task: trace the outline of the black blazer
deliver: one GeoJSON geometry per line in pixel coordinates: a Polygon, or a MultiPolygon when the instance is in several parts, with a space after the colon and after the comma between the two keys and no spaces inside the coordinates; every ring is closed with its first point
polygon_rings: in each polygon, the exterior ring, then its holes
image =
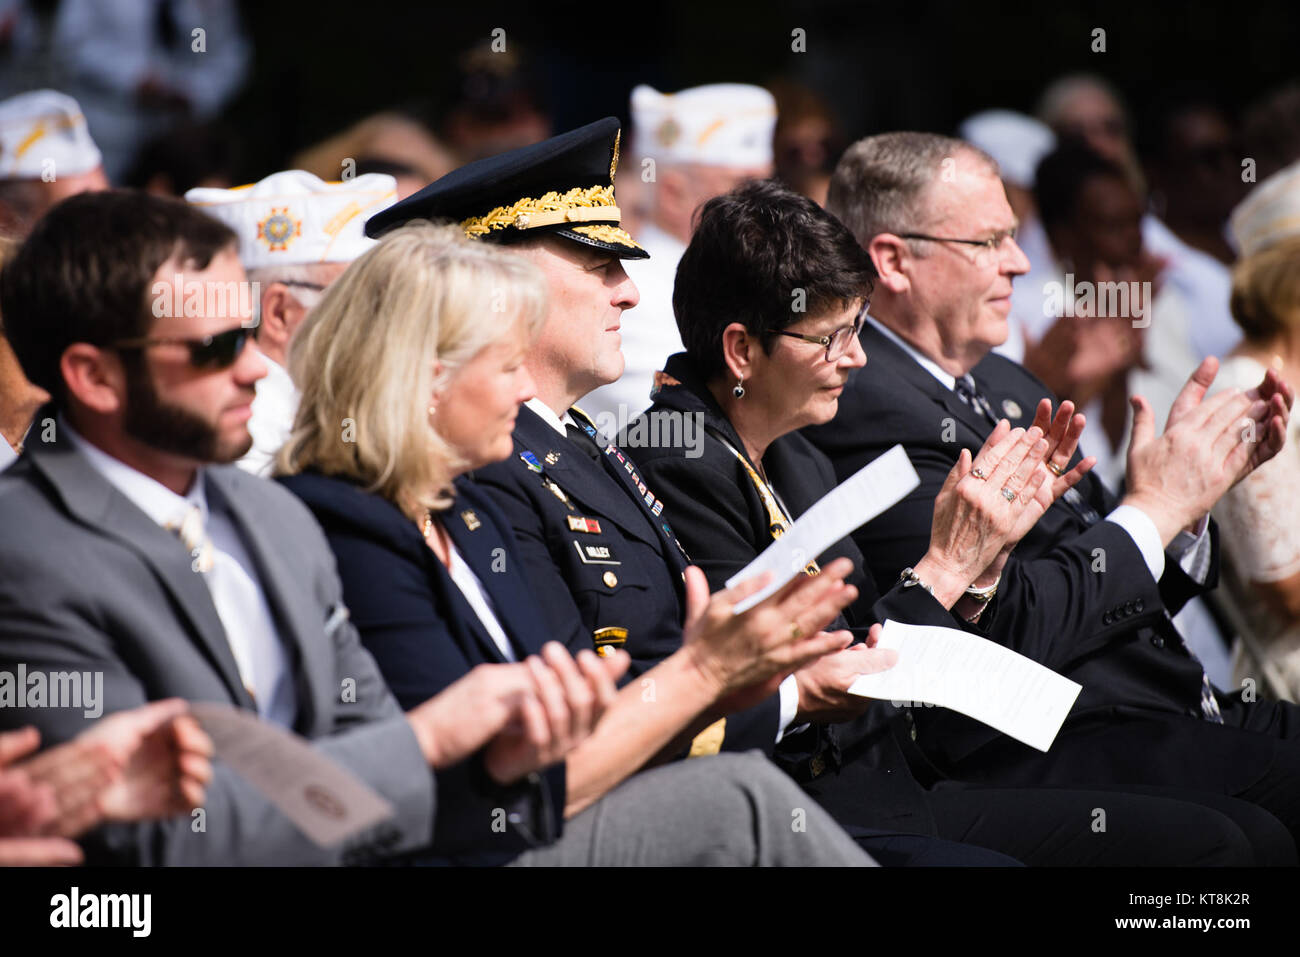
{"type": "MultiPolygon", "coordinates": [[[[1074,721],[1087,717],[1103,718],[1128,705],[1171,714],[1199,716],[1201,673],[1166,614],[1175,614],[1189,598],[1203,591],[1168,555],[1162,580],[1154,582],[1133,539],[1116,524],[1100,520],[1118,503],[1116,497],[1091,473],[1076,487],[1083,503],[1056,502],[1019,544],[1004,573],[986,635],[1080,683],[1084,687],[1061,734],[1067,737],[1074,721]]],[[[935,496],[963,447],[976,453],[993,427],[872,325],[865,325],[860,337],[870,361],[850,378],[833,422],[803,431],[832,461],[839,477],[846,477],[896,444],[903,444],[922,482],[905,500],[860,529],[855,536],[878,583],[890,580],[900,566],[915,562],[927,550],[935,496]]],[[[1056,398],[1029,371],[997,354],[989,354],[971,373],[998,415],[1027,428],[1042,397],[1056,398]]],[[[917,710],[920,743],[940,764],[965,758],[987,743],[1004,738],[985,726],[942,709],[917,710]]],[[[1217,570],[1217,531],[1213,531],[1214,566],[1217,570]]],[[[1039,753],[1021,745],[1026,759],[1039,753]]],[[[1212,572],[1206,587],[1213,587],[1218,572],[1212,572]]]]}
{"type": "MultiPolygon", "coordinates": [[[[674,528],[696,563],[704,570],[715,590],[771,544],[768,514],[743,465],[710,430],[720,433],[744,455],[744,445],[684,353],[668,359],[664,372],[681,384],[662,387],[656,394],[654,405],[629,425],[620,440],[641,467],[645,480],[666,498],[674,514],[674,528]],[[636,437],[673,434],[663,417],[698,416],[704,427],[703,447],[692,451],[683,444],[647,445],[636,437]]],[[[820,729],[828,739],[832,763],[857,765],[858,772],[846,778],[859,793],[841,797],[871,803],[879,817],[854,821],[877,827],[887,823],[921,830],[914,815],[923,801],[919,786],[910,773],[894,733],[898,711],[887,702],[875,702],[859,720],[820,729]]],[[[964,625],[923,589],[899,587],[896,573],[883,599],[872,580],[863,573],[863,556],[852,540],[846,537],[815,558],[823,564],[843,555],[853,560],[856,570],[848,579],[860,589],[860,596],[846,611],[847,624],[862,629],[884,618],[954,628],[964,625]]],[[[763,457],[764,472],[795,520],[837,485],[830,462],[803,437],[792,433],[773,442],[763,457]]],[[[808,747],[799,734],[776,749],[808,747]]],[[[843,821],[840,796],[827,802],[843,821]]]]}
{"type": "MultiPolygon", "coordinates": [[[[409,711],[483,663],[501,663],[506,660],[417,527],[394,504],[348,480],[309,472],[278,479],[308,506],[324,530],[336,560],[346,602],[364,645],[374,658],[400,705],[409,711]]],[[[477,755],[437,774],[438,809],[431,858],[420,863],[501,864],[533,845],[511,824],[502,832],[502,810],[522,815],[528,831],[543,843],[560,835],[566,790],[563,761],[509,788],[492,782],[477,755]]],[[[452,506],[442,514],[443,524],[464,559],[483,584],[518,660],[535,653],[551,638],[520,569],[521,565],[508,524],[481,490],[458,479],[452,506]]]]}

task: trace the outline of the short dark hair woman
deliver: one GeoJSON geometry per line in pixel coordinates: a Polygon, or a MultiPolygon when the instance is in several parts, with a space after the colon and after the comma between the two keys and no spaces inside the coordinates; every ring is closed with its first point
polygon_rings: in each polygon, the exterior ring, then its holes
{"type": "MultiPolygon", "coordinates": [[[[646,480],[674,511],[674,531],[715,588],[751,561],[836,484],[831,463],[796,430],[833,419],[844,382],[868,362],[857,336],[868,305],[875,269],[848,229],[810,200],[772,182],[753,182],[706,203],[678,268],[673,305],[686,351],[669,358],[648,416],[700,416],[706,436],[702,448],[630,445],[635,436],[672,436],[671,422],[632,422],[623,440],[646,480]]],[[[796,672],[798,710],[794,722],[833,723],[838,773],[815,776],[808,789],[843,822],[907,832],[924,831],[1001,851],[1030,863],[1136,863],[1178,843],[1154,831],[1165,816],[1155,799],[1113,794],[1139,822],[1128,848],[1061,848],[1048,839],[1072,806],[1096,798],[1081,792],[1039,789],[967,789],[944,783],[926,789],[913,777],[898,740],[908,741],[892,707],[846,694],[854,676],[878,669],[869,639],[796,672]]],[[[883,619],[959,628],[979,617],[984,605],[966,592],[971,573],[955,572],[950,557],[968,551],[986,556],[974,584],[993,587],[1011,549],[1050,504],[1055,486],[1044,481],[1046,455],[1072,451],[1078,435],[1060,415],[1044,436],[1041,427],[1013,431],[1002,421],[972,461],[965,451],[950,476],[937,505],[930,550],[883,599],[869,577],[856,576],[859,598],[844,613],[849,625],[863,628],[883,619]],[[977,504],[1005,520],[1003,547],[988,543],[975,511],[955,523],[949,509],[977,504]],[[954,548],[954,536],[970,536],[954,548]]],[[[861,569],[864,556],[846,537],[810,564],[847,556],[861,569]]],[[[1083,476],[1081,465],[1056,492],[1083,476]]]]}

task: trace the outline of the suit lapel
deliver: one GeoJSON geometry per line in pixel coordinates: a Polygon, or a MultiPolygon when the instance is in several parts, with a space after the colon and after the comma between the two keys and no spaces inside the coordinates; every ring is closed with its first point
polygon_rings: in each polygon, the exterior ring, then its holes
{"type": "MultiPolygon", "coordinates": [[[[538,652],[543,642],[534,635],[538,619],[527,614],[530,603],[521,601],[517,592],[521,585],[519,578],[504,574],[493,566],[500,556],[493,554],[501,545],[501,539],[494,534],[484,518],[459,499],[443,517],[444,527],[467,565],[479,580],[491,600],[492,608],[519,659],[538,652]]],[[[498,647],[470,607],[466,625],[492,661],[505,661],[498,647]]]]}
{"type": "MultiPolygon", "coordinates": [[[[569,439],[561,436],[530,409],[525,406],[520,409],[515,432],[516,458],[522,450],[531,452],[543,466],[544,472],[566,495],[592,512],[615,523],[625,532],[649,544],[659,545],[661,540],[640,506],[620,484],[619,480],[607,472],[605,466],[593,460],[569,439]]],[[[537,480],[540,484],[544,477],[538,474],[537,480]]]]}
{"type": "Polygon", "coordinates": [[[237,703],[255,711],[255,704],[244,687],[210,592],[202,578],[191,569],[190,557],[176,538],[158,525],[104,479],[68,441],[57,436],[53,443],[33,445],[27,450],[35,465],[51,483],[69,514],[96,533],[108,535],[137,553],[148,565],[173,598],[179,614],[188,624],[190,636],[201,648],[237,703]]]}
{"type": "Polygon", "coordinates": [[[971,448],[972,453],[977,452],[993,428],[975,409],[969,406],[914,359],[871,324],[866,322],[860,334],[860,340],[869,358],[868,365],[857,371],[856,375],[871,374],[870,358],[874,355],[883,360],[881,366],[892,370],[910,386],[924,395],[970,434],[960,442],[971,448]]]}
{"type": "Polygon", "coordinates": [[[332,694],[334,679],[325,657],[315,652],[324,624],[300,582],[300,577],[284,558],[284,549],[267,534],[268,523],[263,521],[248,508],[231,486],[234,480],[242,477],[219,467],[209,469],[205,472],[210,510],[222,509],[235,525],[249,554],[256,566],[261,586],[275,617],[278,634],[287,646],[297,680],[299,706],[295,724],[301,732],[311,728],[317,714],[324,713],[319,696],[332,694]]]}

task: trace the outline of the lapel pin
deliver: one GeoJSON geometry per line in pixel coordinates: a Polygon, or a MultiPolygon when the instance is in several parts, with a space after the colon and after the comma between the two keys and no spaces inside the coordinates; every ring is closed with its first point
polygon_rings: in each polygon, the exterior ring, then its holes
{"type": "Polygon", "coordinates": [[[473,510],[465,510],[460,513],[460,516],[465,523],[469,531],[474,531],[481,527],[481,522],[473,510]]]}
{"type": "Polygon", "coordinates": [[[1004,399],[1002,403],[1003,410],[1010,419],[1019,419],[1023,414],[1020,406],[1014,399],[1004,399]]]}
{"type": "Polygon", "coordinates": [[[544,458],[545,464],[552,466],[556,464],[560,457],[560,453],[553,451],[548,451],[544,458]]]}

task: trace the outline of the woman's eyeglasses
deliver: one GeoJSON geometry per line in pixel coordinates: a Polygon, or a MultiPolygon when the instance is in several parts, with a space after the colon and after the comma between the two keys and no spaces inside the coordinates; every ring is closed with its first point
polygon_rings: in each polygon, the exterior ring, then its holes
{"type": "Polygon", "coordinates": [[[818,336],[782,330],[775,330],[775,334],[825,346],[827,362],[834,362],[844,355],[849,349],[853,340],[856,339],[861,330],[870,302],[868,298],[851,325],[839,327],[828,335],[818,336]]]}
{"type": "Polygon", "coordinates": [[[258,324],[254,322],[248,326],[242,325],[208,336],[195,338],[163,337],[152,338],[146,337],[122,340],[112,343],[110,347],[117,350],[135,350],[163,344],[182,344],[188,346],[190,363],[193,368],[218,370],[231,366],[239,357],[258,324]]]}

